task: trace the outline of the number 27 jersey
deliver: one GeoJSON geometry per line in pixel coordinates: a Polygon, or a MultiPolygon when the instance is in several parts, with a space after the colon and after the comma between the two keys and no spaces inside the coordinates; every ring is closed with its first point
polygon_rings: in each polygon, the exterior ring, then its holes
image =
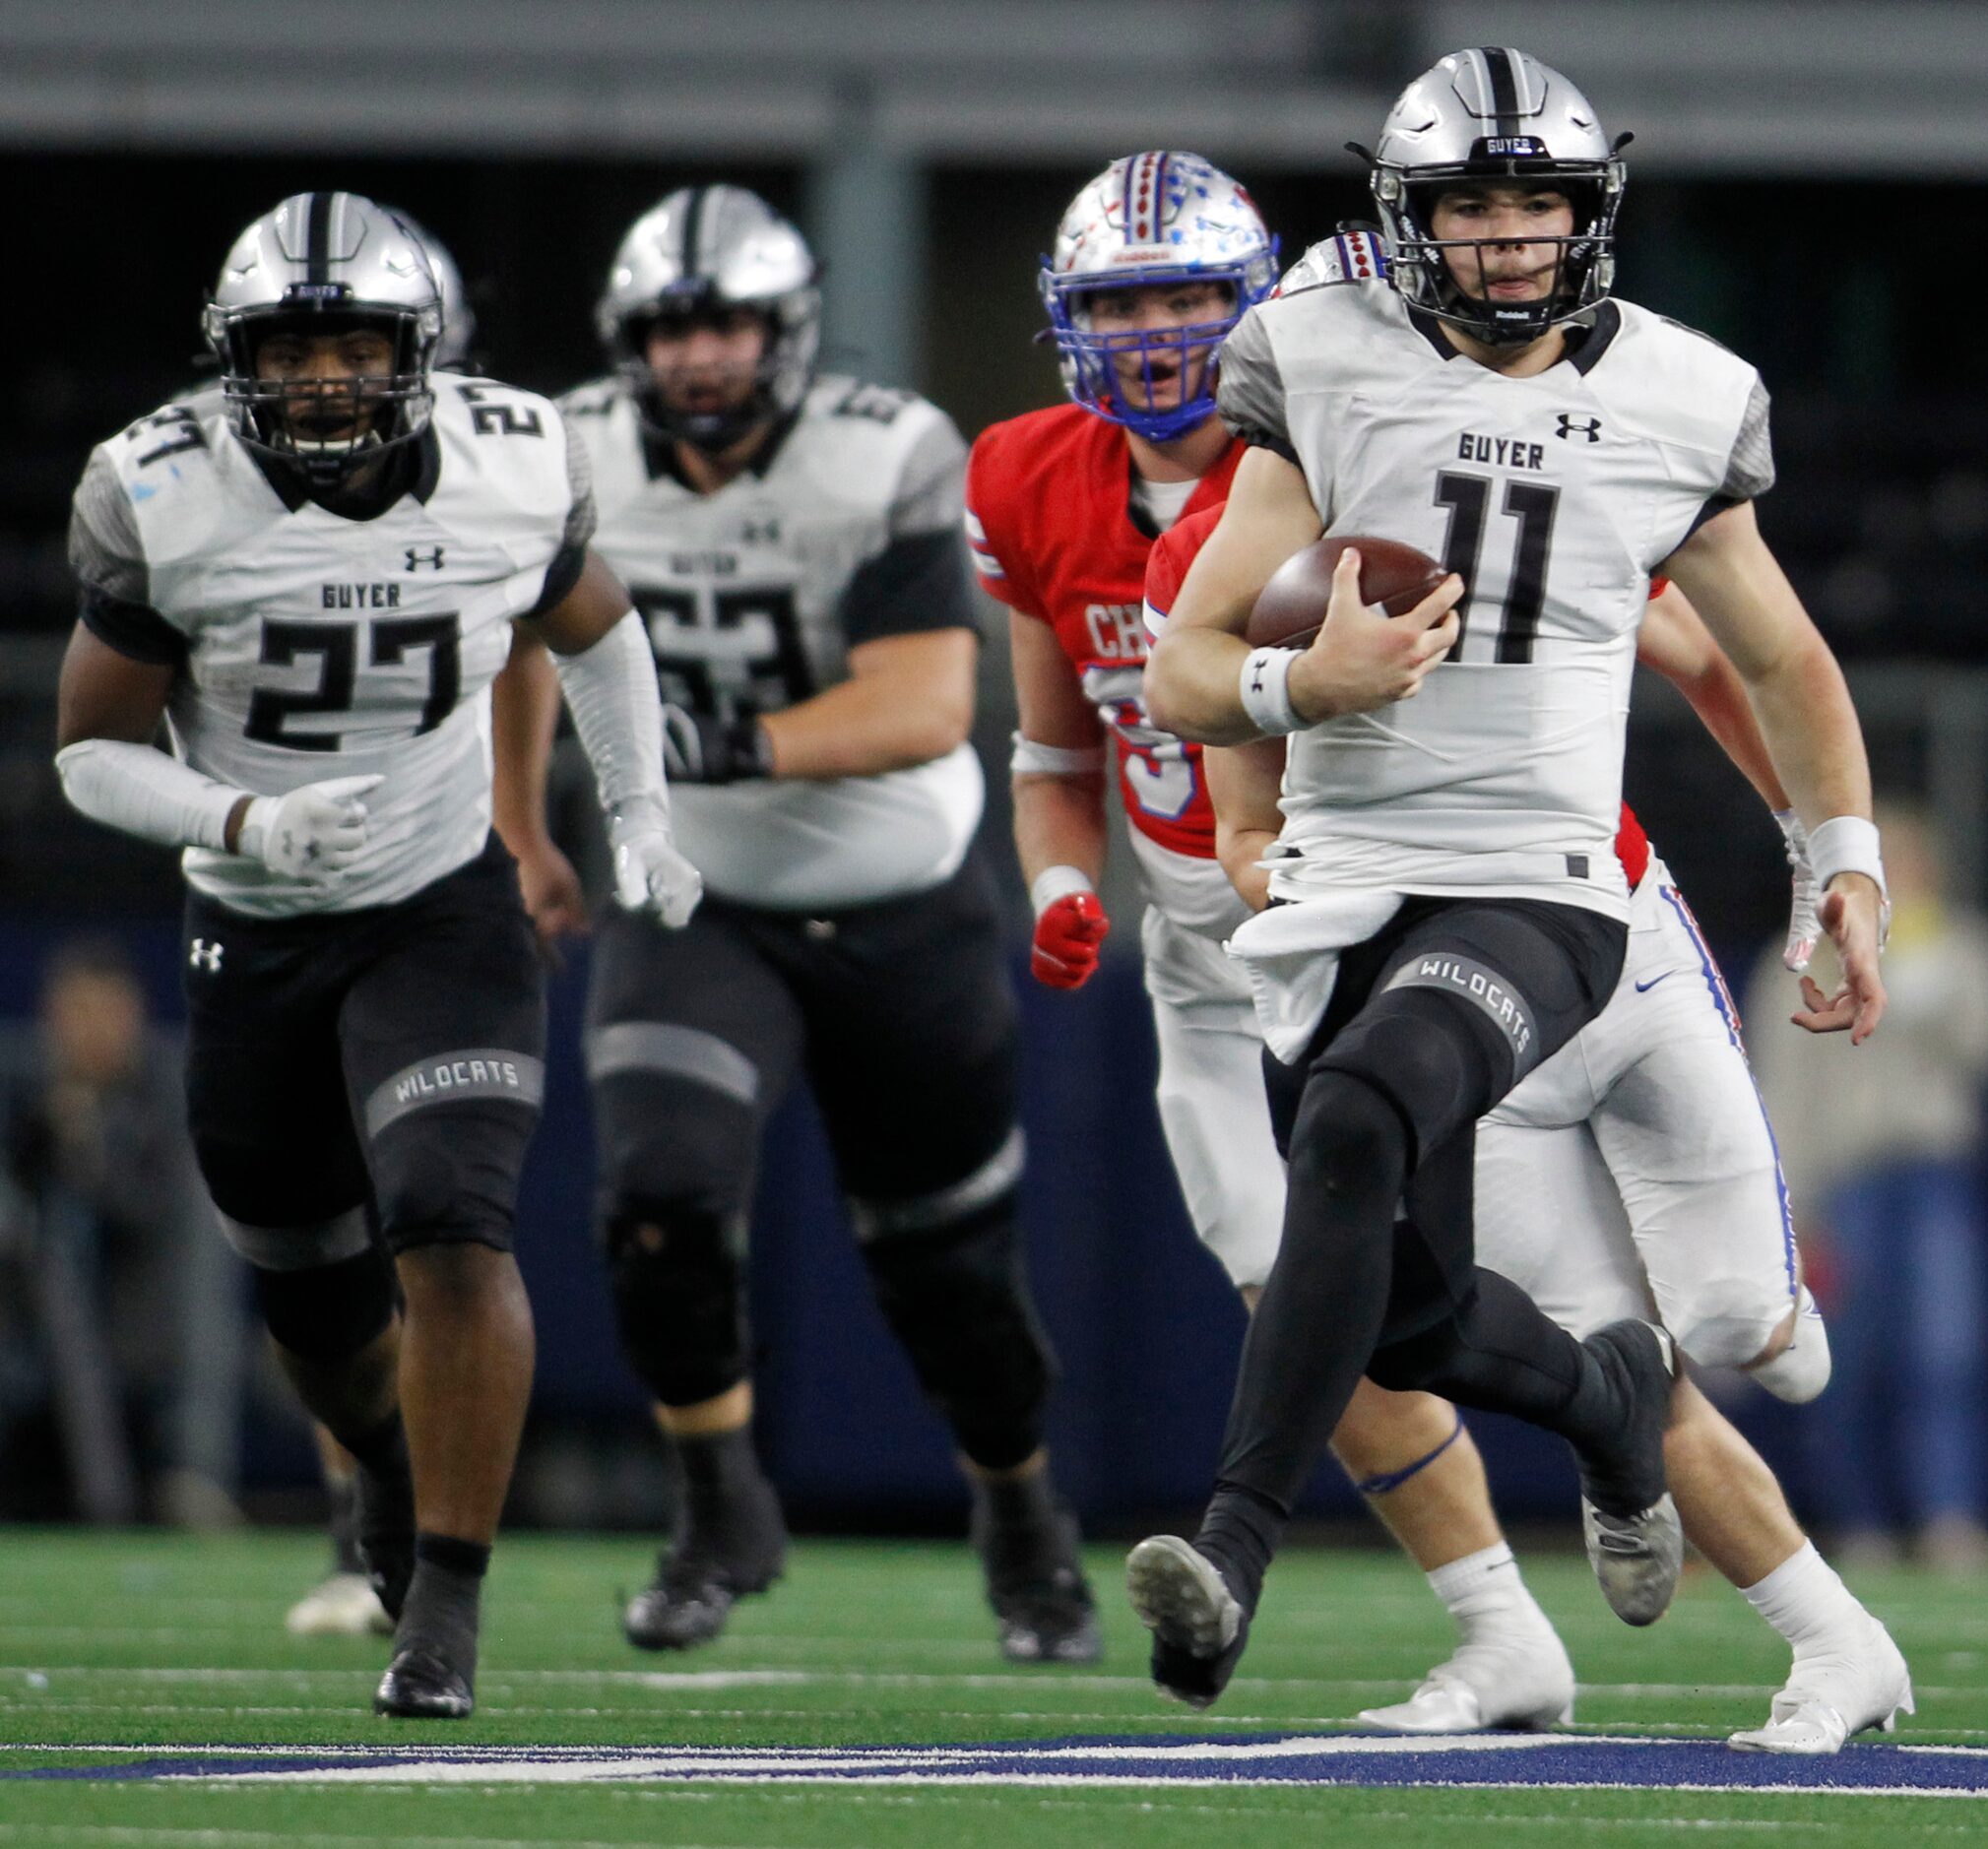
{"type": "Polygon", "coordinates": [[[166,714],[175,753],[199,772],[255,796],[280,796],[308,783],[376,773],[365,846],[353,867],[329,885],[290,879],[246,857],[189,847],[181,863],[191,886],[253,917],[347,911],[404,900],[480,853],[491,827],[489,685],[509,655],[511,620],[561,595],[577,577],[594,514],[583,462],[549,401],[491,381],[436,373],[430,425],[388,465],[407,470],[408,488],[370,518],[347,518],[305,497],[282,471],[267,472],[229,428],[218,390],[163,408],[96,448],[76,493],[69,546],[83,589],[83,622],[112,649],[173,669],[166,714]]]}

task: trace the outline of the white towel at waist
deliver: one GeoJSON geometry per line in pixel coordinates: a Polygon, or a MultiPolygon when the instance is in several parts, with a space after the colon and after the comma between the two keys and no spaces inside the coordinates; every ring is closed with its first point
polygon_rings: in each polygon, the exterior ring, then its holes
{"type": "Polygon", "coordinates": [[[1304,1052],[1323,1017],[1335,987],[1341,952],[1374,936],[1390,921],[1404,900],[1399,892],[1355,888],[1298,902],[1275,905],[1245,922],[1224,946],[1229,955],[1246,964],[1260,1031],[1272,1054],[1288,1065],[1304,1052]]]}

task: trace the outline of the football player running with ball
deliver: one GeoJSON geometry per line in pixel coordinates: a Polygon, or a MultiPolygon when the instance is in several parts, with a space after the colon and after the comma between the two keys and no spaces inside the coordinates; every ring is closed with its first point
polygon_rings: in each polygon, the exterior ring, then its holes
{"type": "MultiPolygon", "coordinates": [[[[1809,1402],[1828,1384],[1830,1357],[1822,1319],[1799,1276],[1784,1183],[1724,983],[1676,885],[1626,803],[1615,847],[1632,893],[1630,948],[1615,993],[1600,1016],[1517,1087],[1478,1126],[1474,1182],[1476,1254],[1577,1336],[1655,1307],[1685,1354],[1703,1366],[1740,1368],[1782,1400],[1809,1402]]],[[[1793,1649],[1794,1666],[1764,1726],[1733,1735],[1739,1747],[1789,1753],[1830,1753],[1865,1726],[1891,1727],[1913,1703],[1909,1674],[1896,1645],[1803,1535],[1766,1464],[1687,1375],[1677,1378],[1664,1441],[1666,1468],[1686,1534],[1793,1649]]],[[[1637,637],[1638,660],[1673,680],[1786,827],[1795,873],[1787,964],[1805,969],[1817,929],[1804,835],[1787,805],[1735,671],[1679,592],[1660,583],[1637,637]]],[[[1265,903],[1280,816],[1281,740],[1218,753],[1218,838],[1222,863],[1255,910],[1265,903]]],[[[1497,1649],[1473,1641],[1434,1672],[1406,1702],[1360,1717],[1410,1732],[1457,1732],[1514,1673],[1497,1649]]],[[[1197,548],[1220,512],[1212,508],[1175,526],[1151,550],[1146,623],[1157,636],[1197,548]]],[[[1282,292],[1344,281],[1333,239],[1284,278],[1282,292]]]]}
{"type": "MultiPolygon", "coordinates": [[[[1202,748],[1155,728],[1144,707],[1142,591],[1156,536],[1218,510],[1244,448],[1216,416],[1213,357],[1225,335],[1276,284],[1276,246],[1245,189],[1193,153],[1150,151],[1116,160],[1073,198],[1040,279],[1072,405],[1028,414],[983,432],[968,464],[967,530],[983,587],[1007,606],[1020,721],[1012,759],[1017,847],[1038,914],[1032,967],[1048,986],[1073,989],[1091,976],[1108,924],[1094,888],[1107,853],[1107,737],[1148,901],[1140,934],[1160,1054],[1158,1099],[1164,1131],[1194,1229],[1252,1307],[1277,1255],[1285,1188],[1261,1080],[1262,1040],[1242,970],[1221,952],[1221,941],[1249,915],[1215,859],[1215,822],[1202,748]]],[[[1569,1713],[1575,1689],[1567,1651],[1525,1585],[1493,1512],[1477,1448],[1446,1402],[1361,1383],[1331,1441],[1336,1454],[1457,1621],[1462,1646],[1448,1673],[1447,1729],[1550,1724],[1569,1713]]],[[[1370,233],[1336,239],[1349,271],[1371,273],[1381,259],[1370,233]]]]}
{"type": "Polygon", "coordinates": [[[510,860],[492,835],[487,695],[520,620],[549,646],[611,820],[619,897],[632,913],[676,926],[697,903],[698,876],[673,846],[647,644],[624,592],[587,549],[595,515],[583,458],[552,404],[510,388],[430,371],[442,314],[428,259],[398,219],[357,194],[293,195],[246,229],[226,258],[205,324],[223,372],[221,393],[151,414],[95,450],[76,494],[70,543],[83,606],[61,672],[57,763],[69,800],[95,819],[186,852],[189,1125],[225,1236],[252,1267],[261,1308],[285,1368],[311,1413],[357,1461],[361,1553],[398,1630],[375,1707],[398,1716],[459,1717],[472,1711],[481,1586],[513,1463],[532,1374],[533,1322],[511,1250],[517,1179],[543,1092],[543,997],[535,947],[510,860]],[[152,742],[163,718],[171,754],[152,742]]]}
{"type": "Polygon", "coordinates": [[[1163,1690],[1205,1703],[1231,1677],[1292,1502],[1363,1375],[1526,1418],[1569,1438],[1580,1466],[1589,1550],[1610,1604],[1635,1623],[1660,1614],[1675,1583],[1681,1545],[1661,1453],[1674,1360],[1667,1334],[1628,1318],[1577,1341],[1472,1254],[1474,1122],[1603,1009],[1621,976],[1630,902],[1616,837],[1628,684],[1651,575],[1677,580],[1740,670],[1778,771],[1810,828],[1823,924],[1842,955],[1846,987],[1811,1017],[1863,1038],[1879,1025],[1882,882],[1862,741],[1839,670],[1760,539],[1750,502],[1772,482],[1764,392],[1752,368],[1702,337],[1610,297],[1623,162],[1566,78],[1499,47],[1452,54],[1409,88],[1385,123],[1373,177],[1389,246],[1387,280],[1305,290],[1250,310],[1224,349],[1219,391],[1224,417],[1251,445],[1147,669],[1147,701],[1159,725],[1208,743],[1289,734],[1276,902],[1237,933],[1275,1064],[1271,1103],[1291,1154],[1284,1239],[1248,1337],[1214,1495],[1193,1544],[1159,1536],[1135,1548],[1127,1571],[1163,1690]],[[1349,552],[1313,648],[1251,651],[1241,631],[1269,575],[1328,527],[1404,541],[1443,557],[1452,575],[1404,620],[1365,609],[1349,552]]]}
{"type": "MultiPolygon", "coordinates": [[[[1025,1284],[1015,1207],[1024,1152],[1016,1115],[1017,1026],[991,877],[972,848],[985,793],[969,734],[978,637],[959,520],[964,444],[945,415],[919,396],[815,373],[820,309],[812,258],[797,231],[746,189],[714,185],[675,192],[633,225],[614,260],[598,318],[617,374],[563,401],[594,461],[605,552],[632,585],[664,690],[679,831],[710,894],[691,929],[673,936],[632,916],[609,921],[596,947],[586,1052],[596,1102],[608,1264],[624,1351],[653,1395],[685,1479],[685,1520],[624,1621],[635,1645],[680,1650],[718,1635],[737,1597],[766,1589],[785,1562],[783,1516],[754,1453],[744,1244],[766,1122],[799,1074],[812,1084],[879,1307],[952,1433],[974,1495],[973,1528],[1004,1654],[1015,1661],[1091,1661],[1100,1639],[1070,1516],[1053,1493],[1042,1436],[1054,1367],[1025,1284]]],[[[550,921],[571,915],[572,875],[545,839],[540,791],[499,798],[536,911],[550,921]]],[[[522,657],[512,683],[546,738],[550,705],[522,657]]]]}

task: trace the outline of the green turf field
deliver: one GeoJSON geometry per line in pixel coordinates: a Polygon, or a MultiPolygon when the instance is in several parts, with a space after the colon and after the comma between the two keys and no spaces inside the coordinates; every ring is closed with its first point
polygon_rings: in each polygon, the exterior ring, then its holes
{"type": "MultiPolygon", "coordinates": [[[[1280,1560],[1245,1670],[1215,1712],[1199,1717],[1156,1699],[1144,1678],[1144,1637],[1123,1606],[1117,1550],[1094,1549],[1090,1562],[1105,1605],[1109,1656],[1097,1671],[1021,1671],[1000,1663],[965,1546],[818,1543],[801,1546],[774,1595],[745,1603],[721,1643],[687,1658],[645,1657],[620,1642],[616,1605],[649,1564],[639,1541],[529,1537],[506,1539],[490,1585],[477,1717],[467,1725],[387,1723],[367,1711],[382,1643],[288,1638],[281,1615],[322,1567],[322,1541],[306,1534],[224,1539],[0,1531],[0,1775],[142,1759],[46,1749],[275,1745],[838,1747],[1109,1736],[1232,1736],[1345,1726],[1358,1707],[1397,1696],[1445,1647],[1447,1622],[1410,1571],[1383,1554],[1293,1551],[1280,1560]]],[[[668,1843],[744,1849],[846,1845],[1103,1849],[1103,1845],[1472,1844],[1946,1841],[1988,1834],[1988,1799],[1522,1788],[1493,1790],[1236,1785],[1217,1788],[734,1785],[677,1782],[545,1783],[531,1766],[410,1786],[0,1779],[0,1845],[330,1846],[668,1843]]],[[[1759,1720],[1784,1666],[1779,1645],[1725,1585],[1700,1573],[1654,1630],[1633,1633],[1610,1617],[1577,1558],[1531,1558],[1527,1574],[1565,1635],[1582,1678],[1579,1732],[1715,1735],[1759,1720]]],[[[1912,1742],[1988,1744],[1988,1606],[1973,1587],[1896,1572],[1856,1582],[1911,1658],[1920,1690],[1912,1742]]]]}

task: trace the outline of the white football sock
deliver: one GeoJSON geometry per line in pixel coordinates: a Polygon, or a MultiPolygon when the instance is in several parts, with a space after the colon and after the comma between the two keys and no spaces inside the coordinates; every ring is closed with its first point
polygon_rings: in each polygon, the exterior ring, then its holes
{"type": "Polygon", "coordinates": [[[1807,1542],[1781,1565],[1742,1593],[1765,1622],[1790,1644],[1798,1658],[1807,1650],[1829,1647],[1846,1628],[1853,1628],[1870,1617],[1811,1542],[1807,1542]]]}
{"type": "Polygon", "coordinates": [[[1457,1623],[1464,1642],[1479,1641],[1519,1625],[1546,1624],[1546,1619],[1524,1583],[1510,1547],[1503,1541],[1438,1568],[1426,1574],[1432,1589],[1457,1623]]]}

